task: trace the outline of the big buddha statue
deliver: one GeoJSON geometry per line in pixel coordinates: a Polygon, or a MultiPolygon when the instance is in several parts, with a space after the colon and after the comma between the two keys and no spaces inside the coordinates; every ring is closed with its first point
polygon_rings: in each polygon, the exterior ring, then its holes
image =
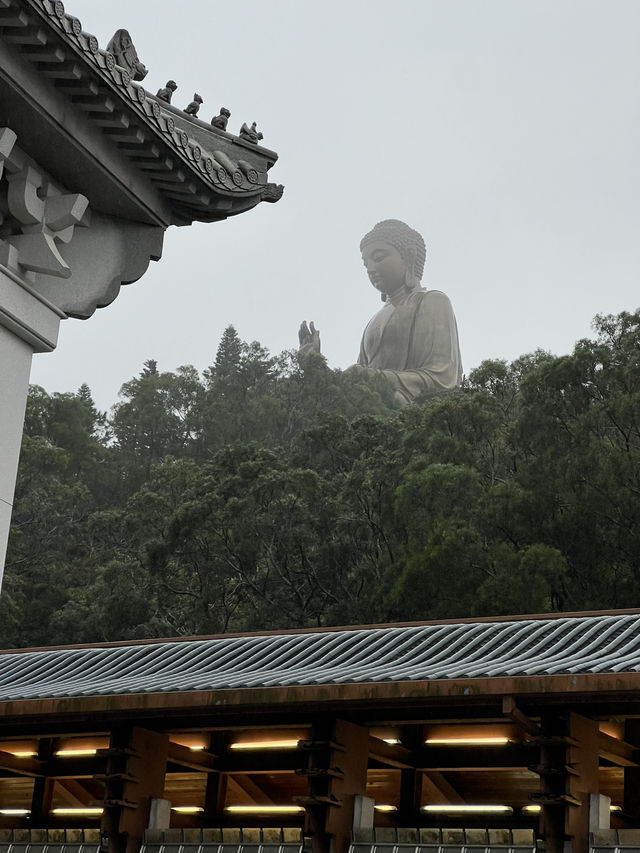
{"type": "MultiPolygon", "coordinates": [[[[461,383],[462,371],[456,320],[449,298],[441,291],[422,288],[421,283],[426,257],[425,242],[420,234],[399,220],[383,220],[362,238],[360,245],[363,262],[370,281],[380,293],[384,306],[370,320],[363,333],[358,360],[349,370],[366,374],[381,374],[391,384],[396,404],[403,407],[418,398],[451,390],[461,383]]],[[[310,329],[305,322],[300,329],[300,354],[320,350],[319,334],[312,323],[310,329]]]]}

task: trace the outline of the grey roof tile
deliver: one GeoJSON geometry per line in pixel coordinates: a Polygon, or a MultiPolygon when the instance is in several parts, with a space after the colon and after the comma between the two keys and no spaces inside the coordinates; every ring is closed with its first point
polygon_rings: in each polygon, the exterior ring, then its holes
{"type": "Polygon", "coordinates": [[[362,628],[293,634],[223,637],[90,647],[0,653],[0,701],[52,697],[188,691],[281,686],[591,673],[640,672],[640,613],[607,615],[362,628]]]}

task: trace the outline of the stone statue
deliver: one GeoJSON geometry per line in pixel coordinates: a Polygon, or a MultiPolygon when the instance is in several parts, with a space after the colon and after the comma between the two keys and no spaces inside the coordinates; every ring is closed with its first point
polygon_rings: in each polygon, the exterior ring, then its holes
{"type": "Polygon", "coordinates": [[[198,93],[194,93],[193,99],[184,110],[189,115],[197,116],[200,107],[203,102],[202,97],[198,93]]]}
{"type": "Polygon", "coordinates": [[[219,115],[213,117],[211,121],[211,125],[219,129],[226,130],[229,118],[231,114],[229,110],[225,107],[221,107],[219,115]]]}
{"type": "MultiPolygon", "coordinates": [[[[424,394],[435,394],[451,390],[460,384],[462,373],[456,319],[449,299],[441,291],[424,289],[420,284],[426,258],[425,243],[420,234],[399,220],[383,220],[363,237],[360,245],[363,261],[371,283],[380,293],[385,305],[368,323],[363,334],[357,364],[350,367],[351,371],[369,375],[376,374],[384,376],[393,388],[396,405],[405,406],[424,394]]],[[[299,330],[300,355],[321,351],[319,337],[312,323],[308,328],[305,321],[299,330]]]]}
{"type": "Polygon", "coordinates": [[[257,130],[257,123],[253,122],[250,128],[246,123],[243,123],[239,133],[239,137],[244,140],[253,144],[256,144],[264,138],[262,133],[257,130]]]}
{"type": "Polygon", "coordinates": [[[178,87],[175,81],[171,80],[168,80],[165,87],[158,90],[156,96],[157,98],[171,104],[171,99],[173,94],[178,87]]]}
{"type": "Polygon", "coordinates": [[[107,51],[113,54],[118,65],[129,71],[133,80],[142,81],[147,74],[147,70],[143,63],[139,60],[138,55],[128,30],[124,29],[118,29],[107,45],[107,51]]]}

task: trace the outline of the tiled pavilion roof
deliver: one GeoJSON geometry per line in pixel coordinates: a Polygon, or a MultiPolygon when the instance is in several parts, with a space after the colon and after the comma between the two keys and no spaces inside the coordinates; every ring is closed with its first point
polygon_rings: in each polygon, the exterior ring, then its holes
{"type": "Polygon", "coordinates": [[[227,690],[252,688],[498,678],[537,676],[631,673],[640,672],[640,612],[501,620],[487,620],[268,634],[127,643],[98,646],[6,652],[0,654],[0,701],[65,697],[227,690]]]}

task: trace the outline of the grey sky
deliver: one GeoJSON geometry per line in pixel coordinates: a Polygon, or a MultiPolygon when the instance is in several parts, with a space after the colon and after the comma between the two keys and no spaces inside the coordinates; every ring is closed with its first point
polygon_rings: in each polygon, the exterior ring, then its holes
{"type": "Polygon", "coordinates": [[[589,335],[593,314],[635,309],[640,303],[640,4],[634,0],[490,0],[281,0],[228,3],[188,0],[170,7],[151,1],[67,0],[66,7],[105,46],[116,28],[127,27],[149,72],[143,85],[153,92],[171,77],[179,84],[173,104],[185,107],[197,90],[205,100],[199,116],[208,121],[223,104],[231,110],[229,131],[254,120],[280,158],[270,175],[287,187],[282,200],[218,224],[168,229],[162,260],[89,321],[64,321],[57,352],[35,357],[31,380],[51,391],[74,390],[86,380],[101,409],[115,403],[120,385],[139,372],[145,359],[156,358],[164,371],[189,362],[202,370],[212,362],[222,330],[232,323],[244,340],[258,339],[273,352],[295,346],[300,319],[315,319],[329,364],[344,368],[356,360],[362,328],[381,303],[365,276],[359,254],[359,239],[380,218],[402,218],[425,235],[428,255],[424,284],[449,294],[458,318],[463,363],[467,372],[486,358],[512,358],[540,347],[558,353],[568,352],[576,340],[589,335]]]}

